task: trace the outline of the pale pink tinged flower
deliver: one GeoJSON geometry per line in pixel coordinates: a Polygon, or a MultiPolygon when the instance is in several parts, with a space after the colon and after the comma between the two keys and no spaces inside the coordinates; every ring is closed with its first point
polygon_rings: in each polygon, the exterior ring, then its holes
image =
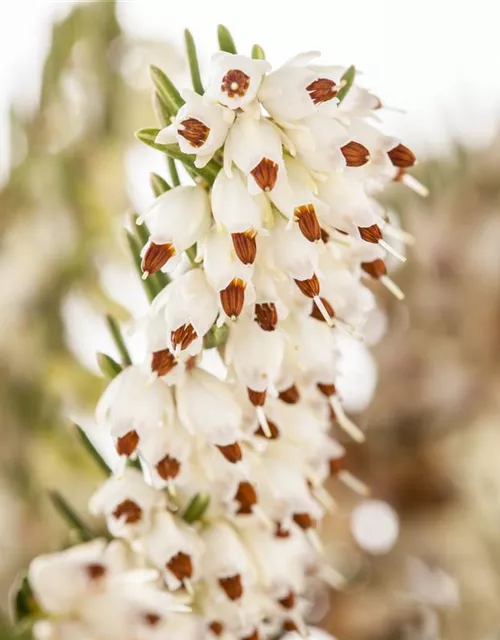
{"type": "Polygon", "coordinates": [[[182,95],[186,102],[179,110],[172,124],[160,131],[154,141],[160,144],[167,144],[178,143],[184,153],[196,155],[195,165],[200,168],[204,167],[212,158],[215,153],[223,146],[230,127],[234,120],[235,116],[234,112],[219,105],[209,103],[207,99],[189,90],[184,90],[182,95]]]}
{"type": "Polygon", "coordinates": [[[252,102],[256,97],[263,77],[271,68],[270,64],[263,60],[255,60],[242,55],[238,55],[224,52],[217,52],[212,57],[210,66],[209,83],[206,92],[206,97],[232,109],[244,108],[252,102]]]}
{"type": "Polygon", "coordinates": [[[169,190],[157,198],[150,209],[143,217],[151,233],[150,241],[143,250],[143,261],[142,266],[144,273],[152,273],[166,267],[168,262],[168,268],[178,264],[181,253],[203,238],[209,229],[211,219],[209,198],[204,188],[197,186],[180,186],[169,190]],[[175,260],[170,262],[175,255],[175,260]]]}

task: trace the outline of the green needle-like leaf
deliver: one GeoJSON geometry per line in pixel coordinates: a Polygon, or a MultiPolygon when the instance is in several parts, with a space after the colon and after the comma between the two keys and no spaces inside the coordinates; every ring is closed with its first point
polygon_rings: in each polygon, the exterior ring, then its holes
{"type": "Polygon", "coordinates": [[[16,582],[11,593],[11,606],[13,621],[17,624],[27,621],[31,618],[32,619],[40,613],[40,609],[37,603],[28,580],[27,576],[20,576],[16,582]]]}
{"type": "Polygon", "coordinates": [[[265,53],[263,49],[260,45],[256,44],[255,44],[252,49],[251,56],[254,59],[265,60],[266,58],[265,53]]]}
{"type": "Polygon", "coordinates": [[[58,491],[50,491],[49,494],[50,499],[55,508],[61,516],[78,535],[81,541],[90,541],[95,537],[91,530],[84,522],[72,507],[67,502],[58,491]]]}
{"type": "Polygon", "coordinates": [[[201,79],[196,47],[193,37],[190,31],[187,28],[184,33],[187,53],[193,87],[194,91],[200,95],[203,95],[204,91],[201,79]]]}
{"type": "Polygon", "coordinates": [[[170,186],[162,177],[155,173],[150,173],[150,184],[155,197],[158,197],[172,188],[170,186]]]}
{"type": "Polygon", "coordinates": [[[167,105],[163,101],[160,97],[157,91],[154,91],[153,96],[153,107],[159,123],[163,127],[170,126],[172,113],[167,105]]]}
{"type": "Polygon", "coordinates": [[[175,161],[172,157],[169,156],[167,160],[170,175],[172,183],[175,187],[180,185],[180,180],[177,169],[175,161]]]}
{"type": "Polygon", "coordinates": [[[209,505],[210,499],[209,494],[205,493],[197,493],[191,500],[184,513],[182,517],[183,517],[184,521],[191,524],[201,519],[205,513],[209,505]]]}
{"type": "Polygon", "coordinates": [[[122,367],[112,358],[106,354],[102,353],[98,353],[97,356],[98,365],[102,373],[106,379],[111,380],[115,378],[122,370],[122,367]]]}
{"type": "Polygon", "coordinates": [[[97,451],[92,443],[87,436],[83,429],[79,425],[75,425],[76,427],[77,435],[82,445],[92,458],[100,469],[101,469],[107,477],[110,473],[110,469],[104,460],[101,456],[97,451]]]}
{"type": "Polygon", "coordinates": [[[354,65],[349,66],[341,77],[341,87],[336,96],[340,103],[344,99],[354,82],[356,74],[356,69],[354,65]]]}
{"type": "Polygon", "coordinates": [[[184,103],[184,101],[175,86],[164,72],[156,66],[152,65],[150,67],[150,75],[161,100],[166,106],[171,115],[175,115],[179,109],[184,103]]]}
{"type": "Polygon", "coordinates": [[[219,46],[221,50],[229,53],[236,54],[237,52],[235,44],[233,39],[228,29],[223,25],[219,25],[217,30],[219,46]]]}
{"type": "Polygon", "coordinates": [[[125,367],[131,365],[132,361],[126,345],[119,325],[116,319],[110,315],[106,315],[106,322],[110,333],[116,346],[121,358],[121,364],[125,367]]]}

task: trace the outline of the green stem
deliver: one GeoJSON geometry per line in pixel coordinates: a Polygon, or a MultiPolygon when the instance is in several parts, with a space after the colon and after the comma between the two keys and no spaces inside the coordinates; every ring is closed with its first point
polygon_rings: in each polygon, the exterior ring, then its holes
{"type": "Polygon", "coordinates": [[[194,91],[200,95],[204,95],[204,90],[201,79],[196,47],[193,37],[190,31],[187,28],[184,33],[185,38],[185,42],[193,87],[194,91]]]}
{"type": "Polygon", "coordinates": [[[125,367],[131,365],[132,361],[126,345],[119,325],[116,319],[110,315],[106,315],[106,322],[110,333],[116,346],[121,358],[121,364],[125,367]]]}
{"type": "Polygon", "coordinates": [[[55,491],[49,491],[49,498],[57,511],[60,515],[78,535],[81,541],[90,541],[95,537],[90,529],[71,506],[67,502],[59,492],[55,491]]]}
{"type": "Polygon", "coordinates": [[[220,50],[233,54],[237,53],[236,47],[233,39],[228,29],[223,25],[219,25],[217,31],[220,50]]]}
{"type": "Polygon", "coordinates": [[[168,156],[167,161],[170,175],[172,183],[175,186],[173,187],[180,186],[180,180],[175,162],[175,161],[172,157],[168,156]]]}
{"type": "Polygon", "coordinates": [[[104,460],[95,448],[84,431],[79,425],[75,425],[77,432],[77,436],[85,449],[89,454],[95,462],[100,469],[104,472],[107,477],[110,473],[110,469],[104,460]]]}

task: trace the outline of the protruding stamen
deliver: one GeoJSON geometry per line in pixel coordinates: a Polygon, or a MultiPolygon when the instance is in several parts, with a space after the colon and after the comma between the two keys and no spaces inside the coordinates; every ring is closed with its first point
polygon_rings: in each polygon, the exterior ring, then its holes
{"type": "Polygon", "coordinates": [[[366,242],[377,244],[383,237],[380,227],[376,223],[367,227],[357,227],[361,238],[366,242]]]}
{"type": "Polygon", "coordinates": [[[401,144],[399,144],[387,153],[392,163],[395,167],[406,169],[411,167],[415,164],[416,160],[415,154],[407,147],[401,144]]]}
{"type": "Polygon", "coordinates": [[[396,239],[410,246],[414,246],[416,242],[415,237],[409,233],[391,224],[386,224],[384,227],[384,233],[391,236],[396,239]]]}
{"type": "Polygon", "coordinates": [[[201,147],[206,142],[210,132],[210,128],[200,121],[194,118],[189,118],[181,122],[177,132],[177,133],[184,138],[195,148],[201,147]]]}
{"type": "Polygon", "coordinates": [[[339,589],[345,586],[346,580],[344,576],[337,571],[332,567],[326,564],[322,564],[319,569],[317,573],[318,577],[320,578],[334,589],[339,589]]]}
{"type": "Polygon", "coordinates": [[[267,394],[267,390],[261,391],[257,391],[247,388],[247,391],[250,402],[255,406],[264,406],[266,400],[267,394]]]}
{"type": "Polygon", "coordinates": [[[380,246],[397,259],[402,262],[406,262],[407,258],[396,250],[392,246],[385,242],[385,240],[381,239],[378,243],[380,246]]]}
{"type": "Polygon", "coordinates": [[[404,173],[400,180],[402,182],[416,193],[422,197],[426,197],[429,195],[429,191],[425,185],[424,185],[413,176],[406,173],[404,173]]]}
{"type": "Polygon", "coordinates": [[[243,308],[246,285],[245,281],[239,278],[234,278],[225,289],[220,291],[220,298],[223,309],[227,316],[232,319],[236,319],[240,315],[243,308]]]}
{"type": "Polygon", "coordinates": [[[306,537],[313,548],[317,553],[323,553],[323,545],[319,536],[317,532],[314,528],[310,528],[305,530],[306,537]]]}
{"type": "Polygon", "coordinates": [[[256,242],[257,231],[250,229],[244,232],[231,234],[232,238],[233,246],[238,257],[241,262],[246,265],[252,264],[255,261],[257,249],[256,242]]]}
{"type": "Polygon", "coordinates": [[[169,349],[166,349],[154,352],[153,352],[152,356],[151,367],[152,371],[159,376],[163,376],[168,374],[177,364],[174,354],[173,355],[169,349]]]}
{"type": "Polygon", "coordinates": [[[300,399],[300,393],[296,385],[293,385],[282,391],[280,391],[278,396],[280,400],[288,404],[296,404],[300,399]]]}
{"type": "Polygon", "coordinates": [[[379,279],[382,285],[386,287],[398,300],[402,300],[406,297],[403,292],[394,281],[387,276],[383,274],[379,279]]]}
{"type": "Polygon", "coordinates": [[[233,69],[228,71],[222,79],[221,86],[221,91],[227,94],[229,98],[234,98],[235,96],[244,97],[249,87],[250,81],[250,77],[242,71],[237,69],[233,69]]]}
{"type": "Polygon", "coordinates": [[[340,149],[346,161],[347,167],[360,167],[366,164],[370,159],[369,150],[363,145],[355,141],[350,141],[340,149]]]}
{"type": "MultiPolygon", "coordinates": [[[[318,296],[314,296],[314,303],[316,307],[319,311],[321,315],[324,320],[330,327],[334,324],[332,315],[330,315],[326,306],[323,301],[323,299],[318,296]]],[[[327,306],[331,308],[330,305],[327,306]]]]}
{"type": "Polygon", "coordinates": [[[380,259],[376,259],[369,262],[362,262],[361,267],[366,273],[375,279],[379,279],[387,274],[387,270],[384,261],[380,259]]]}
{"type": "Polygon", "coordinates": [[[142,259],[141,267],[143,271],[143,278],[150,274],[155,273],[161,269],[176,253],[174,245],[170,243],[162,244],[157,244],[151,241],[142,259]]]}
{"type": "Polygon", "coordinates": [[[320,290],[320,286],[319,281],[315,273],[313,273],[312,277],[304,280],[300,280],[294,279],[301,292],[306,296],[310,298],[316,298],[319,294],[320,290]]]}
{"type": "Polygon", "coordinates": [[[236,513],[246,515],[253,513],[253,507],[258,503],[257,494],[254,487],[250,482],[243,481],[239,483],[237,491],[233,499],[240,504],[240,505],[236,513]]]}
{"type": "Polygon", "coordinates": [[[310,635],[309,631],[306,625],[302,616],[297,610],[291,613],[289,620],[285,621],[284,628],[287,623],[293,623],[295,631],[303,638],[308,638],[310,635]]]}
{"type": "Polygon", "coordinates": [[[218,444],[217,447],[222,454],[230,463],[234,464],[242,460],[242,452],[241,447],[238,442],[233,442],[235,443],[223,446],[218,444]]]}
{"type": "Polygon", "coordinates": [[[366,497],[370,494],[370,490],[368,486],[348,470],[342,469],[337,475],[340,481],[341,481],[348,487],[356,493],[366,497]]]}
{"type": "Polygon", "coordinates": [[[280,522],[277,522],[274,534],[276,538],[282,539],[286,539],[290,537],[291,533],[288,529],[285,529],[280,522]]]}
{"type": "Polygon", "coordinates": [[[180,551],[170,559],[165,568],[169,571],[182,583],[187,579],[191,578],[193,574],[193,565],[191,557],[184,552],[180,551]]]}
{"type": "Polygon", "coordinates": [[[271,302],[272,303],[257,303],[255,306],[255,320],[264,331],[274,331],[277,325],[278,321],[277,309],[275,304],[271,302]]]}
{"type": "Polygon", "coordinates": [[[181,464],[176,458],[172,457],[167,454],[164,458],[157,463],[155,468],[159,476],[165,480],[169,480],[175,478],[180,473],[181,464]]]}
{"type": "Polygon", "coordinates": [[[311,242],[315,242],[321,239],[321,230],[313,204],[306,204],[295,208],[294,213],[295,219],[297,220],[299,228],[305,238],[311,242]]]}
{"type": "Polygon", "coordinates": [[[339,89],[334,81],[326,78],[318,78],[309,84],[306,88],[306,90],[309,94],[312,101],[316,105],[329,101],[335,97],[339,89]]]}
{"type": "Polygon", "coordinates": [[[295,513],[293,516],[293,520],[301,529],[305,531],[309,529],[314,528],[315,524],[316,524],[314,518],[309,514],[305,512],[301,513],[295,513]]]}
{"type": "MultiPolygon", "coordinates": [[[[266,416],[266,422],[268,430],[269,431],[265,432],[261,425],[255,432],[255,436],[265,437],[269,439],[277,439],[280,435],[280,431],[275,422],[268,420],[266,416]]],[[[260,421],[259,424],[260,426],[260,421]]]]}
{"type": "Polygon", "coordinates": [[[271,159],[264,157],[250,172],[260,189],[266,192],[272,191],[276,184],[278,175],[279,165],[271,159]]]}
{"type": "Polygon", "coordinates": [[[333,497],[322,486],[318,485],[311,488],[311,492],[316,499],[328,512],[332,513],[337,510],[337,504],[333,497]]]}
{"type": "Polygon", "coordinates": [[[332,408],[335,414],[339,426],[351,437],[357,442],[360,443],[364,442],[365,438],[364,434],[346,415],[340,401],[336,395],[331,395],[329,399],[332,408]]]}
{"type": "Polygon", "coordinates": [[[116,444],[116,449],[117,453],[121,456],[130,456],[136,451],[139,441],[139,435],[135,430],[131,430],[124,435],[118,438],[116,444]]]}
{"type": "Polygon", "coordinates": [[[256,412],[259,423],[266,438],[271,439],[273,438],[273,433],[270,427],[266,416],[264,410],[262,406],[256,406],[256,412]]]}

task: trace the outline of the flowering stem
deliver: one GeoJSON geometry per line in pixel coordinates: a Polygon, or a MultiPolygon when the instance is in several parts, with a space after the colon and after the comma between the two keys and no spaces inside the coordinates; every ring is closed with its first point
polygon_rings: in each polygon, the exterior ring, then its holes
{"type": "Polygon", "coordinates": [[[236,54],[237,52],[235,44],[233,39],[228,29],[223,25],[218,25],[218,36],[219,46],[222,51],[229,53],[236,54]]]}
{"type": "Polygon", "coordinates": [[[95,448],[84,431],[81,426],[75,425],[77,431],[77,435],[80,441],[84,448],[90,455],[100,469],[104,472],[107,477],[110,473],[110,469],[104,460],[95,448]]]}
{"type": "Polygon", "coordinates": [[[193,87],[196,93],[203,96],[204,90],[201,79],[195,43],[192,34],[187,28],[184,33],[187,53],[193,87]]]}
{"type": "Polygon", "coordinates": [[[174,187],[180,185],[180,181],[175,161],[170,155],[167,159],[168,165],[169,170],[172,182],[174,186],[174,187]]]}
{"type": "Polygon", "coordinates": [[[150,173],[150,184],[155,197],[158,197],[172,188],[170,186],[162,177],[155,173],[150,173]]]}
{"type": "Polygon", "coordinates": [[[168,109],[171,115],[175,115],[184,102],[180,94],[174,85],[168,77],[162,70],[152,64],[150,67],[150,74],[155,87],[159,96],[168,109]]]}
{"type": "Polygon", "coordinates": [[[251,55],[253,59],[265,60],[266,58],[265,53],[263,49],[260,45],[256,44],[252,46],[252,51],[251,55]]]}
{"type": "Polygon", "coordinates": [[[83,521],[80,517],[66,501],[57,491],[49,491],[49,497],[56,510],[62,517],[78,535],[81,541],[89,541],[96,537],[90,529],[83,521]]]}
{"type": "Polygon", "coordinates": [[[343,73],[341,80],[341,87],[336,96],[340,104],[345,97],[349,91],[354,81],[356,74],[356,69],[354,65],[352,65],[343,73]]]}
{"type": "Polygon", "coordinates": [[[128,366],[132,364],[132,361],[126,345],[118,323],[116,319],[112,316],[108,314],[106,317],[106,322],[111,335],[119,353],[121,358],[121,364],[124,366],[128,366]]]}

